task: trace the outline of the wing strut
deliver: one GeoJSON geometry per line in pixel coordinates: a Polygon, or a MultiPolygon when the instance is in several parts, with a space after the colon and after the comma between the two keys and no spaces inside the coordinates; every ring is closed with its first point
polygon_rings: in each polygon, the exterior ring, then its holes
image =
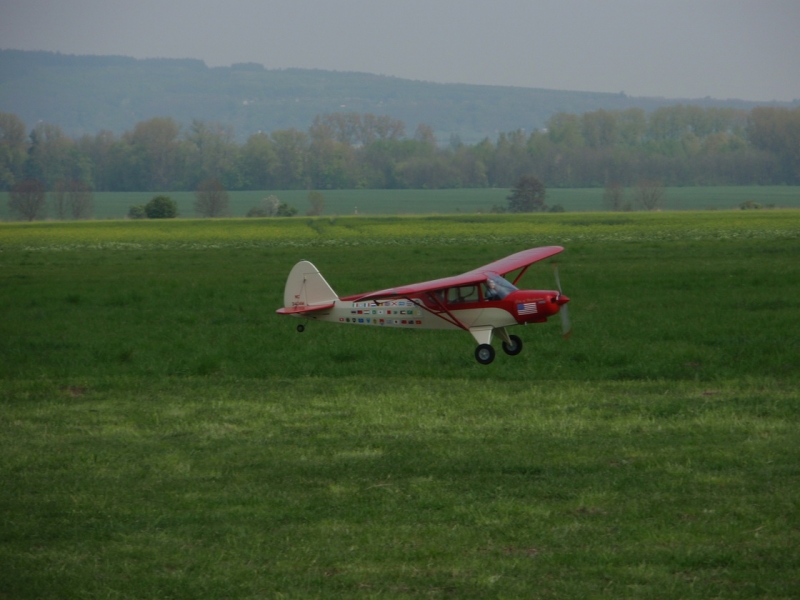
{"type": "Polygon", "coordinates": [[[421,303],[416,299],[404,296],[406,300],[411,302],[415,305],[429,313],[440,318],[445,321],[466,331],[470,329],[465,325],[447,309],[435,295],[428,292],[427,295],[430,300],[441,309],[439,311],[433,310],[421,303]]]}
{"type": "Polygon", "coordinates": [[[512,284],[516,286],[518,281],[519,281],[526,272],[530,265],[526,265],[515,278],[512,284]]]}

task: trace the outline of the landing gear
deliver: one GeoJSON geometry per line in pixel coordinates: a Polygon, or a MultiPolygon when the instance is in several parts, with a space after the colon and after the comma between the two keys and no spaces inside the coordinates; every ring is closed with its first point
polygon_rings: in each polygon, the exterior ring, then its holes
{"type": "Polygon", "coordinates": [[[481,344],[476,347],[475,353],[475,357],[478,362],[484,365],[487,365],[494,361],[495,355],[495,351],[493,347],[489,344],[481,344]]]}
{"type": "Polygon", "coordinates": [[[493,333],[501,338],[503,351],[508,355],[513,356],[517,355],[522,351],[523,343],[521,339],[515,335],[509,335],[505,327],[493,328],[490,326],[473,327],[469,330],[475,339],[478,345],[475,351],[475,358],[481,364],[487,365],[493,362],[495,355],[495,350],[491,344],[493,333]]]}
{"type": "Polygon", "coordinates": [[[514,335],[509,335],[509,342],[503,341],[502,343],[502,347],[505,353],[511,356],[517,355],[522,351],[523,345],[522,340],[518,336],[514,335]]]}
{"type": "Polygon", "coordinates": [[[298,324],[296,328],[297,332],[300,333],[304,332],[305,330],[305,325],[303,324],[298,324]]]}

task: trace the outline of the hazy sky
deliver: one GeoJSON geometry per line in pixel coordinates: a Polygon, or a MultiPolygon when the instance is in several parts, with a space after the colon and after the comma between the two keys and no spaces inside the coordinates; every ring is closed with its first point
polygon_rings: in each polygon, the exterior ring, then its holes
{"type": "Polygon", "coordinates": [[[0,0],[0,48],[47,50],[71,54],[111,54],[138,57],[200,58],[210,66],[227,66],[236,62],[257,62],[268,68],[294,67],[366,72],[435,82],[485,84],[586,91],[621,92],[636,96],[739,98],[749,100],[800,100],[800,0],[366,0],[0,0]]]}

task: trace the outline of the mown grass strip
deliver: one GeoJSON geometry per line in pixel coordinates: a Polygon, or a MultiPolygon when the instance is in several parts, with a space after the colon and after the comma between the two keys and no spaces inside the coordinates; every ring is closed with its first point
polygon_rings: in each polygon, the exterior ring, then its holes
{"type": "Polygon", "coordinates": [[[15,598],[73,596],[174,597],[220,596],[365,597],[374,596],[541,597],[792,597],[800,572],[800,538],[797,531],[798,392],[777,382],[613,382],[589,385],[578,382],[514,383],[357,377],[259,380],[191,378],[146,380],[92,379],[77,387],[39,380],[3,384],[2,471],[4,476],[0,592],[15,598]]]}

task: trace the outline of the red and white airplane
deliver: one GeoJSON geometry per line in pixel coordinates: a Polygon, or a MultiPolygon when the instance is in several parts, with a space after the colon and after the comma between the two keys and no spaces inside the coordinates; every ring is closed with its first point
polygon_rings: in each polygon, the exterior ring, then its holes
{"type": "MultiPolygon", "coordinates": [[[[555,273],[558,290],[520,290],[515,286],[529,266],[563,251],[561,246],[547,246],[519,252],[460,275],[339,298],[314,265],[307,261],[297,262],[288,276],[284,293],[284,306],[276,313],[314,320],[369,326],[399,327],[409,329],[461,329],[470,332],[478,344],[474,355],[479,363],[488,365],[495,359],[495,351],[491,343],[494,333],[501,337],[503,350],[509,355],[519,355],[523,345],[520,337],[507,333],[507,328],[514,325],[545,322],[548,317],[561,313],[563,333],[567,336],[571,329],[567,309],[568,297],[562,294],[557,269],[555,273]],[[518,270],[511,282],[505,277],[518,270]]],[[[296,326],[299,332],[305,331],[303,324],[296,326]]]]}

